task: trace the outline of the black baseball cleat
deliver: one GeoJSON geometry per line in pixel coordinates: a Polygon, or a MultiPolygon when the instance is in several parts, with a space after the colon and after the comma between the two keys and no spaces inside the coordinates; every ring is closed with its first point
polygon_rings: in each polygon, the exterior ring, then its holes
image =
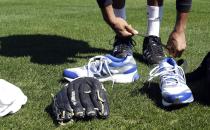
{"type": "Polygon", "coordinates": [[[116,57],[120,58],[133,55],[133,53],[132,49],[134,46],[133,42],[135,43],[131,37],[126,37],[126,38],[115,36],[115,40],[113,46],[114,50],[113,48],[113,53],[112,55],[116,57]]]}
{"type": "Polygon", "coordinates": [[[163,60],[165,58],[162,46],[161,39],[159,37],[155,36],[148,36],[144,38],[143,47],[143,59],[147,62],[145,63],[152,64],[159,64],[159,62],[163,60]]]}

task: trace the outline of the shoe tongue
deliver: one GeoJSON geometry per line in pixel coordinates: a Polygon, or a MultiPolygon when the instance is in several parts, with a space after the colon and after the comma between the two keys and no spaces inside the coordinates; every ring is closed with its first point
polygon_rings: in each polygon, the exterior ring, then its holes
{"type": "Polygon", "coordinates": [[[92,63],[91,62],[90,70],[93,72],[97,72],[100,68],[100,63],[98,59],[97,61],[96,61],[92,63]]]}
{"type": "Polygon", "coordinates": [[[166,62],[162,62],[161,65],[160,65],[162,69],[159,71],[167,70],[165,71],[172,69],[174,69],[176,66],[170,63],[166,62]]]}
{"type": "Polygon", "coordinates": [[[177,82],[176,77],[175,79],[174,74],[176,73],[175,70],[176,72],[176,67],[177,67],[175,62],[172,60],[168,61],[166,61],[161,63],[161,67],[162,65],[163,69],[161,69],[169,72],[165,75],[164,76],[168,77],[167,80],[167,82],[177,82]],[[171,71],[171,69],[174,69],[174,71],[171,71]]]}
{"type": "Polygon", "coordinates": [[[176,61],[171,58],[167,58],[162,61],[160,66],[162,66],[164,68],[176,68],[177,66],[176,61]]]}
{"type": "MultiPolygon", "coordinates": [[[[104,73],[107,73],[107,68],[105,66],[107,65],[103,64],[105,63],[99,60],[95,60],[97,61],[92,62],[90,66],[90,71],[94,74],[98,75],[99,76],[104,73]]],[[[109,62],[108,58],[106,61],[109,62]]]]}
{"type": "Polygon", "coordinates": [[[174,66],[167,62],[164,62],[160,65],[163,66],[165,68],[174,68],[174,66]]]}

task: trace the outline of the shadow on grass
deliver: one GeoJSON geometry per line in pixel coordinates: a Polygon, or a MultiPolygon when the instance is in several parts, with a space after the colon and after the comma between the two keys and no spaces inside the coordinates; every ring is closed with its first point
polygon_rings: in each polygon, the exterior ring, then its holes
{"type": "Polygon", "coordinates": [[[55,115],[53,114],[52,105],[51,103],[50,105],[49,105],[45,108],[45,112],[47,112],[51,118],[53,122],[53,123],[57,128],[59,125],[59,124],[56,119],[55,115]]]}
{"type": "Polygon", "coordinates": [[[155,102],[155,103],[158,107],[162,107],[162,103],[161,92],[159,88],[159,85],[156,83],[151,83],[148,82],[144,83],[143,87],[139,89],[139,92],[142,94],[146,94],[148,97],[149,98],[153,101],[155,102]]]}
{"type": "Polygon", "coordinates": [[[202,62],[193,72],[189,73],[186,74],[186,78],[188,86],[190,87],[193,93],[195,100],[201,104],[210,106],[210,52],[208,52],[205,57],[204,57],[202,62]]]}
{"type": "Polygon", "coordinates": [[[174,105],[166,107],[162,105],[162,100],[161,91],[159,87],[159,84],[157,83],[152,82],[148,83],[150,82],[145,82],[142,88],[134,89],[131,93],[132,96],[138,95],[139,93],[142,94],[146,94],[148,98],[150,98],[156,105],[158,107],[167,111],[172,111],[182,108],[186,106],[188,106],[188,104],[176,105],[174,105]]]}
{"type": "Polygon", "coordinates": [[[202,76],[202,75],[206,75],[203,73],[198,79],[198,76],[194,77],[192,76],[195,76],[195,73],[199,72],[197,71],[196,70],[191,73],[186,74],[187,83],[188,85],[191,89],[193,93],[195,101],[203,105],[207,105],[210,106],[210,84],[207,78],[202,76]]]}
{"type": "Polygon", "coordinates": [[[134,54],[133,55],[136,60],[148,66],[152,66],[152,65],[148,63],[148,62],[143,59],[143,55],[139,53],[134,52],[134,54]]]}
{"type": "Polygon", "coordinates": [[[206,79],[200,79],[200,80],[188,82],[188,85],[191,89],[192,90],[195,101],[203,105],[207,105],[210,106],[210,90],[209,88],[210,86],[207,85],[207,83],[206,79]]]}
{"type": "Polygon", "coordinates": [[[94,48],[92,48],[88,43],[88,42],[80,40],[75,40],[73,39],[60,36],[54,35],[32,34],[34,35],[14,35],[2,37],[0,37],[0,55],[10,57],[17,57],[30,56],[31,58],[31,62],[37,63],[40,64],[61,64],[65,62],[76,62],[73,60],[69,60],[69,58],[89,58],[87,57],[80,57],[76,55],[79,53],[108,53],[110,52],[104,49],[94,48]]]}

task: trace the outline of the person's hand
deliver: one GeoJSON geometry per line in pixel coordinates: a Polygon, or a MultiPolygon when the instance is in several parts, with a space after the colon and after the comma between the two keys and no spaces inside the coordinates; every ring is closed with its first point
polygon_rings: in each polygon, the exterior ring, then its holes
{"type": "Polygon", "coordinates": [[[115,31],[118,36],[123,37],[127,37],[132,36],[138,34],[138,31],[136,30],[123,19],[119,17],[116,17],[113,23],[112,22],[112,26],[111,26],[114,31],[115,31]]]}
{"type": "Polygon", "coordinates": [[[170,34],[167,44],[167,48],[169,52],[169,54],[173,56],[174,57],[179,57],[181,56],[183,52],[186,48],[187,44],[186,46],[186,40],[184,31],[176,32],[178,31],[174,31],[170,34]]]}

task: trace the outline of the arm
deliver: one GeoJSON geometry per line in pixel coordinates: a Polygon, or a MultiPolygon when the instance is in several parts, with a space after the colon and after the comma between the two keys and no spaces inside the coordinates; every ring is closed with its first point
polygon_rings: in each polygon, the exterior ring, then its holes
{"type": "Polygon", "coordinates": [[[186,45],[186,40],[185,33],[186,27],[188,16],[188,14],[191,8],[191,5],[192,1],[190,0],[177,0],[176,5],[177,9],[177,13],[176,22],[174,28],[174,29],[171,33],[168,40],[167,45],[167,46],[169,53],[170,54],[175,57],[180,57],[185,49],[186,49],[187,43],[186,45]]]}
{"type": "MultiPolygon", "coordinates": [[[[113,10],[112,2],[108,3],[110,4],[105,4],[106,2],[102,0],[97,0],[98,4],[101,9],[102,14],[104,19],[109,26],[115,31],[118,36],[125,37],[131,36],[139,33],[129,25],[125,20],[119,17],[116,17],[114,13],[114,8],[113,10]],[[100,3],[101,2],[103,3],[100,3]]],[[[106,0],[108,1],[110,0],[106,0]]]]}

